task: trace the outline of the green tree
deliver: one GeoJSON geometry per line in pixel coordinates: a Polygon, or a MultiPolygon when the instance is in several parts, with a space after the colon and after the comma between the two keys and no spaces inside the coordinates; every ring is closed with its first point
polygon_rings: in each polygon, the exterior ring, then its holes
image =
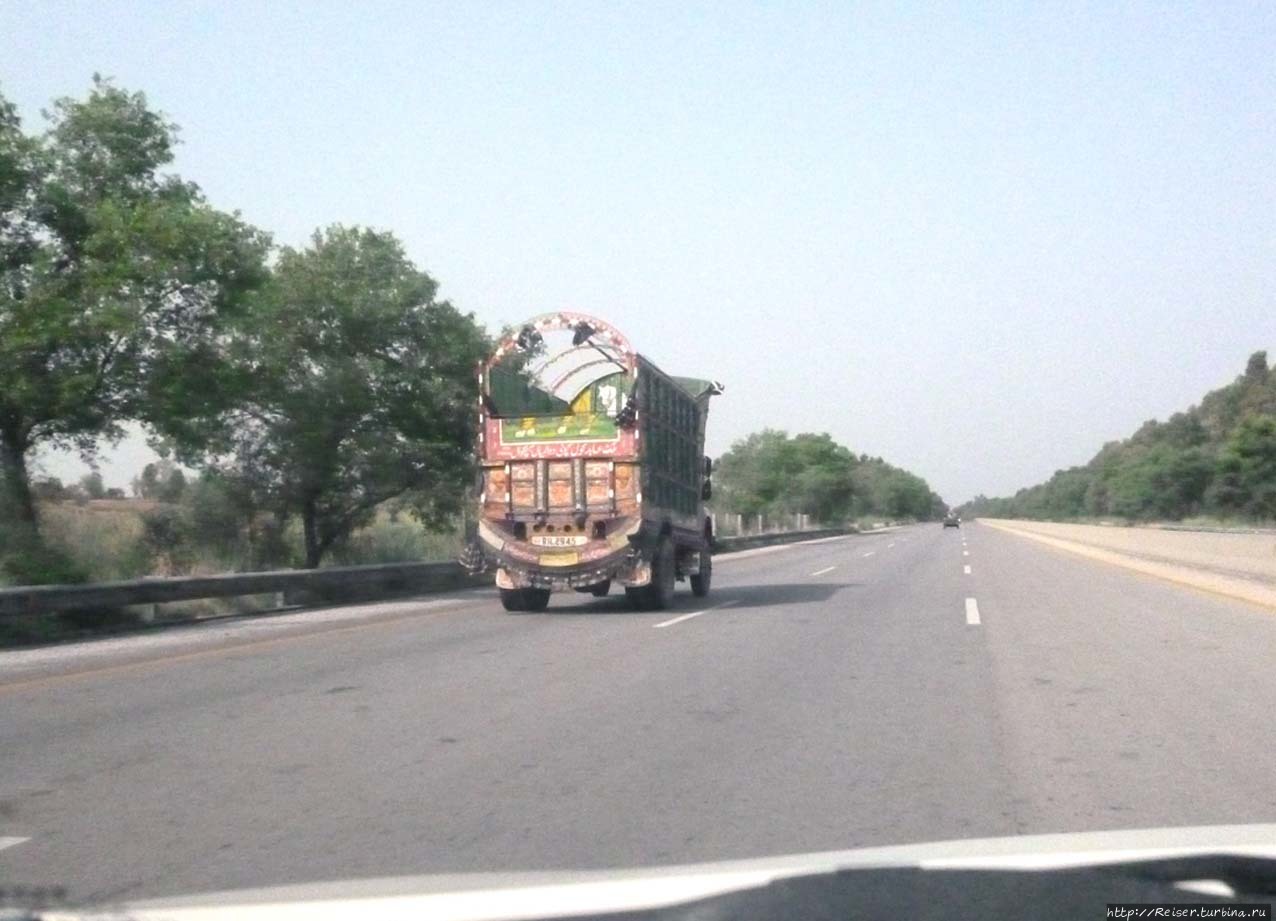
{"type": "Polygon", "coordinates": [[[131,485],[133,492],[136,497],[148,499],[154,498],[158,490],[158,466],[153,462],[147,464],[140,475],[134,478],[131,485]]]}
{"type": "Polygon", "coordinates": [[[46,501],[60,501],[67,498],[67,491],[65,486],[59,478],[50,476],[40,478],[33,481],[32,486],[33,493],[38,499],[46,501]]]}
{"type": "Polygon", "coordinates": [[[851,516],[854,493],[853,472],[857,462],[853,454],[845,447],[837,443],[826,433],[816,434],[802,433],[792,439],[792,455],[798,472],[790,487],[795,509],[822,524],[833,524],[842,522],[851,516]]]}
{"type": "Polygon", "coordinates": [[[106,490],[101,473],[97,471],[93,471],[81,478],[80,484],[88,498],[93,499],[101,499],[105,497],[106,490]]]}
{"type": "Polygon", "coordinates": [[[1199,449],[1177,450],[1161,444],[1134,454],[1122,464],[1108,483],[1110,508],[1112,513],[1135,520],[1176,519],[1196,511],[1209,483],[1213,466],[1209,458],[1199,449]]]}
{"type": "Polygon", "coordinates": [[[1276,519],[1276,417],[1261,415],[1244,419],[1231,437],[1219,459],[1217,478],[1211,491],[1214,503],[1220,508],[1258,518],[1276,519]]]}
{"type": "Polygon", "coordinates": [[[792,437],[783,432],[768,429],[736,442],[717,462],[718,507],[747,516],[802,513],[823,524],[840,523],[855,515],[878,514],[889,517],[926,519],[943,514],[946,506],[923,479],[886,463],[881,458],[859,457],[826,434],[803,433],[792,437]]]}
{"type": "Polygon", "coordinates": [[[44,136],[26,136],[12,104],[0,96],[0,484],[11,515],[34,536],[38,524],[28,467],[30,453],[41,446],[72,447],[91,457],[100,438],[118,438],[123,419],[150,421],[161,431],[207,399],[202,370],[217,349],[219,321],[236,310],[245,293],[261,281],[268,240],[237,218],[210,208],[194,185],[160,171],[171,162],[177,128],[149,106],[145,98],[96,77],[87,98],[55,101],[44,136]]]}
{"type": "Polygon", "coordinates": [[[165,503],[176,503],[181,500],[187,488],[187,481],[185,475],[181,469],[175,465],[159,485],[156,494],[156,498],[165,503]]]}
{"type": "Polygon", "coordinates": [[[797,471],[787,433],[767,428],[734,443],[729,450],[718,459],[715,469],[716,486],[722,507],[751,518],[760,514],[771,514],[788,510],[783,508],[786,488],[797,471]]]}
{"type": "Polygon", "coordinates": [[[485,352],[486,338],[472,317],[437,299],[437,282],[414,266],[392,234],[337,226],[315,234],[307,250],[282,249],[271,280],[233,335],[223,389],[235,394],[233,407],[189,427],[176,443],[199,448],[211,441],[221,472],[250,479],[278,510],[301,517],[307,568],[317,567],[333,545],[370,520],[379,504],[398,496],[410,497],[412,510],[429,526],[441,526],[458,511],[471,476],[470,456],[475,420],[474,366],[485,352]]]}

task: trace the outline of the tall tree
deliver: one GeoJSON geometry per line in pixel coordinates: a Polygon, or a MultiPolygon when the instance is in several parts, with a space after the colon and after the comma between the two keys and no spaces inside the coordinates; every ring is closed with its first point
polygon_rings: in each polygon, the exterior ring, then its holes
{"type": "Polygon", "coordinates": [[[268,239],[238,219],[209,207],[195,185],[160,171],[172,161],[177,127],[150,108],[143,94],[125,91],[96,76],[86,99],[58,99],[49,115],[50,129],[40,137],[25,135],[13,105],[0,96],[0,480],[10,513],[34,534],[38,522],[27,465],[32,452],[42,446],[74,447],[91,456],[100,438],[119,437],[121,420],[151,421],[162,430],[209,396],[198,384],[218,346],[218,324],[242,303],[244,294],[261,281],[268,239]]]}
{"type": "Polygon", "coordinates": [[[1214,500],[1223,509],[1267,520],[1276,519],[1276,416],[1257,415],[1245,418],[1230,438],[1218,461],[1218,475],[1213,487],[1214,500]]]}
{"type": "Polygon", "coordinates": [[[436,525],[458,510],[471,474],[469,459],[476,416],[473,372],[486,347],[485,335],[472,317],[437,299],[437,282],[412,264],[392,234],[337,226],[315,234],[307,250],[282,249],[271,281],[234,335],[228,388],[236,393],[236,406],[212,420],[221,440],[219,468],[264,484],[281,510],[300,516],[303,526],[306,567],[315,568],[336,543],[373,517],[378,504],[406,494],[423,522],[436,525]]]}
{"type": "Polygon", "coordinates": [[[101,473],[97,471],[93,471],[81,477],[80,485],[89,499],[100,499],[104,498],[106,494],[106,490],[101,473]]]}

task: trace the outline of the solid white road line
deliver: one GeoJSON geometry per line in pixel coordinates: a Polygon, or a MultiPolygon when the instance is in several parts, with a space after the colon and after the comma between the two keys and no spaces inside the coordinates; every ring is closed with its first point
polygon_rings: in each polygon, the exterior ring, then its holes
{"type": "Polygon", "coordinates": [[[964,574],[971,575],[971,566],[967,564],[963,568],[964,574]]]}
{"type": "Polygon", "coordinates": [[[30,840],[28,837],[0,837],[0,850],[3,850],[30,840]]]}
{"type": "Polygon", "coordinates": [[[875,551],[870,551],[863,554],[861,555],[866,558],[875,555],[875,551]]]}
{"type": "Polygon", "coordinates": [[[966,621],[968,625],[980,625],[981,621],[977,602],[975,598],[965,598],[966,621]]]}
{"type": "Polygon", "coordinates": [[[662,628],[674,625],[679,623],[704,614],[727,607],[735,603],[733,600],[699,611],[688,613],[654,625],[655,628],[662,628]]]}
{"type": "Polygon", "coordinates": [[[811,573],[810,576],[819,576],[825,574],[834,570],[837,566],[830,566],[811,573]]]}

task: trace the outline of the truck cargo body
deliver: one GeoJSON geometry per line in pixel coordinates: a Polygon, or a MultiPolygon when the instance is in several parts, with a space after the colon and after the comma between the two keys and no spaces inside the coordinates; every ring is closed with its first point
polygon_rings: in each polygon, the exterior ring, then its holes
{"type": "Polygon", "coordinates": [[[703,454],[708,399],[721,388],[709,382],[672,377],[632,350],[623,336],[602,321],[579,314],[563,313],[536,318],[502,343],[480,371],[481,429],[477,451],[481,474],[476,543],[469,556],[494,570],[508,608],[540,610],[550,590],[578,589],[604,595],[612,582],[623,584],[638,607],[665,607],[675,579],[693,577],[693,589],[708,591],[712,530],[703,502],[708,492],[708,464],[703,454]],[[540,354],[545,335],[568,330],[574,339],[564,358],[540,354]]]}

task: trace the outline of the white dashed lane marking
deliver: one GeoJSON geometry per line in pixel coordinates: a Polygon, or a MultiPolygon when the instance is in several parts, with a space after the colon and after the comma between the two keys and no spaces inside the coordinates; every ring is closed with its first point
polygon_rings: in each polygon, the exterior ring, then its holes
{"type": "Polygon", "coordinates": [[[30,840],[28,837],[0,837],[0,851],[17,845],[30,840]]]}
{"type": "Polygon", "coordinates": [[[964,574],[971,575],[971,566],[967,564],[963,566],[964,574]]]}
{"type": "Polygon", "coordinates": [[[980,625],[981,621],[977,602],[975,598],[966,598],[965,603],[966,619],[967,625],[980,625]]]}
{"type": "Polygon", "coordinates": [[[825,574],[834,570],[837,566],[830,566],[811,573],[810,576],[819,576],[825,574]]]}
{"type": "Polygon", "coordinates": [[[655,628],[665,628],[716,610],[722,609],[735,603],[734,601],[729,601],[704,610],[688,613],[654,625],[655,628]]]}

